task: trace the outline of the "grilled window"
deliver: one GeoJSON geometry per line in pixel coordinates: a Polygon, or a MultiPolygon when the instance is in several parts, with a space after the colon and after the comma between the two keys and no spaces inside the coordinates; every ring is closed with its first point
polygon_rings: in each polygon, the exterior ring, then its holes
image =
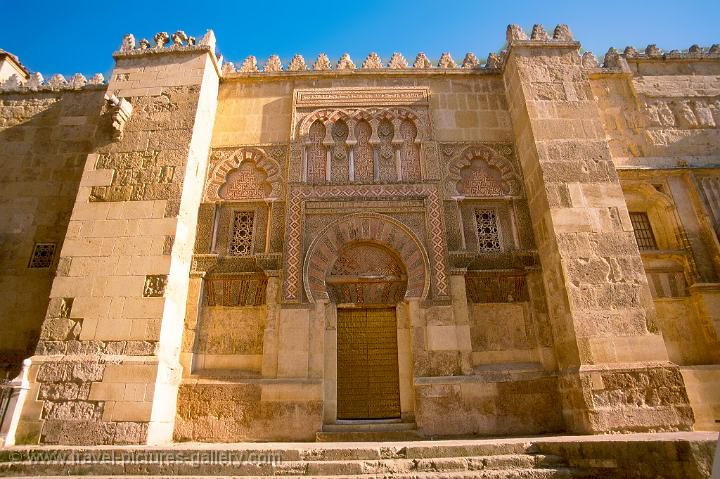
{"type": "Polygon", "coordinates": [[[247,256],[252,254],[252,246],[254,219],[254,211],[235,211],[233,219],[232,234],[229,245],[229,255],[236,256],[247,256]]]}
{"type": "Polygon", "coordinates": [[[49,268],[52,264],[56,248],[56,243],[36,243],[33,249],[32,255],[27,268],[49,268]]]}
{"type": "Polygon", "coordinates": [[[500,236],[497,217],[496,210],[492,209],[475,209],[475,216],[477,231],[480,252],[497,252],[501,250],[500,241],[500,236]]]}
{"type": "Polygon", "coordinates": [[[635,236],[639,249],[644,250],[652,250],[657,249],[657,245],[647,214],[643,212],[632,212],[629,213],[635,236]]]}

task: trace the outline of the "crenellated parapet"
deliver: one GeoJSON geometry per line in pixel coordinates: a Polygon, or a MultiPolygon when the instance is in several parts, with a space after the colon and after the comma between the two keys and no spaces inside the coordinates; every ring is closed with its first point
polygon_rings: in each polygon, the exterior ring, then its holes
{"type": "Polygon", "coordinates": [[[526,44],[533,46],[539,46],[545,44],[548,46],[558,46],[564,44],[569,44],[574,45],[579,43],[574,40],[572,33],[567,25],[563,24],[556,25],[551,37],[540,23],[533,26],[529,39],[520,25],[512,24],[507,26],[506,35],[506,40],[509,46],[515,45],[526,44]]]}
{"type": "Polygon", "coordinates": [[[55,74],[51,76],[46,80],[41,73],[37,72],[31,74],[27,80],[21,79],[16,75],[13,75],[4,82],[0,83],[0,92],[24,92],[47,91],[76,90],[86,88],[95,88],[106,84],[103,74],[98,73],[87,79],[83,74],[77,73],[70,77],[66,78],[60,74],[55,74]]]}
{"type": "Polygon", "coordinates": [[[223,63],[222,68],[223,75],[238,74],[301,74],[310,72],[314,74],[324,72],[343,73],[364,72],[362,73],[383,72],[393,73],[409,72],[454,72],[461,73],[485,71],[493,72],[499,69],[502,63],[498,59],[496,55],[491,53],[484,63],[472,52],[468,52],[461,63],[456,62],[448,51],[443,53],[435,63],[423,52],[418,53],[411,64],[401,53],[395,52],[386,62],[375,52],[371,52],[358,66],[348,53],[344,53],[334,65],[326,53],[320,53],[314,62],[307,64],[304,57],[299,54],[294,55],[288,64],[283,65],[278,55],[271,55],[263,66],[259,66],[257,58],[251,55],[238,65],[230,62],[223,63]]]}
{"type": "Polygon", "coordinates": [[[628,46],[621,52],[613,47],[608,50],[601,65],[596,61],[586,61],[587,52],[583,56],[583,67],[589,69],[597,69],[604,72],[623,71],[630,72],[628,62],[632,63],[655,62],[683,62],[716,61],[720,60],[720,44],[714,44],[709,47],[702,47],[696,44],[692,45],[686,50],[679,50],[675,49],[668,52],[665,52],[654,44],[649,44],[644,51],[640,51],[632,46],[628,46]]]}
{"type": "Polygon", "coordinates": [[[216,40],[213,30],[208,30],[206,34],[199,40],[192,36],[188,36],[184,31],[180,30],[172,34],[165,32],[159,32],[154,35],[152,41],[144,38],[137,42],[133,34],[128,34],[124,36],[119,50],[113,53],[114,58],[126,56],[136,56],[149,55],[174,52],[200,51],[205,50],[215,54],[216,40]]]}

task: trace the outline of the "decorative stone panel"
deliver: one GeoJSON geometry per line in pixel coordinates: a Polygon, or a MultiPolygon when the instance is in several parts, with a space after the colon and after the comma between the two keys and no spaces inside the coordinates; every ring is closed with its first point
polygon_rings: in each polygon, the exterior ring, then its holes
{"type": "Polygon", "coordinates": [[[521,302],[529,300],[528,292],[525,278],[525,274],[520,272],[516,273],[468,273],[465,278],[467,295],[470,302],[475,303],[500,303],[521,302]]]}
{"type": "Polygon", "coordinates": [[[446,194],[453,196],[478,197],[516,196],[522,195],[522,178],[512,158],[513,154],[512,147],[505,145],[471,145],[458,150],[462,145],[442,145],[443,153],[450,158],[445,178],[446,194]]]}
{"type": "Polygon", "coordinates": [[[331,224],[313,241],[306,256],[303,275],[307,297],[311,301],[328,298],[326,280],[331,268],[335,265],[343,246],[350,243],[361,242],[369,242],[386,246],[399,256],[407,272],[408,281],[406,297],[415,298],[426,298],[430,286],[429,275],[430,267],[426,252],[413,233],[398,221],[384,215],[374,214],[356,214],[331,224]]]}
{"type": "MultiPolygon", "coordinates": [[[[249,162],[266,174],[264,181],[268,183],[270,188],[269,194],[263,189],[264,196],[268,198],[282,198],[282,170],[278,162],[267,154],[262,149],[255,147],[242,147],[231,152],[221,151],[213,152],[213,156],[218,160],[209,171],[206,195],[206,201],[217,201],[221,199],[221,188],[227,183],[229,174],[240,167],[245,161],[249,162]]],[[[229,199],[248,199],[248,193],[251,199],[257,197],[258,190],[262,186],[253,184],[249,190],[247,186],[238,191],[240,196],[229,199]]]]}
{"type": "Polygon", "coordinates": [[[263,274],[240,274],[238,275],[221,275],[215,276],[211,275],[206,279],[205,288],[205,301],[208,306],[231,306],[235,307],[244,306],[257,306],[265,304],[265,294],[267,283],[267,276],[263,274]]]}
{"type": "Polygon", "coordinates": [[[396,199],[421,198],[425,200],[426,210],[426,226],[429,236],[430,251],[429,256],[432,267],[433,298],[445,298],[449,295],[448,276],[445,255],[447,251],[443,228],[442,207],[436,187],[432,185],[414,184],[416,185],[363,185],[339,187],[333,186],[297,187],[290,194],[287,212],[285,256],[285,278],[283,290],[283,297],[286,302],[300,302],[303,221],[304,215],[304,202],[309,199],[396,198],[396,199]]]}

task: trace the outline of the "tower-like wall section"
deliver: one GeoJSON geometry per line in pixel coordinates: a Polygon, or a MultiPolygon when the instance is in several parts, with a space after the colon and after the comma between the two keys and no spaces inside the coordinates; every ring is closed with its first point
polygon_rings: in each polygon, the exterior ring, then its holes
{"type": "Polygon", "coordinates": [[[535,234],[541,258],[560,374],[560,388],[566,427],[575,432],[608,432],[621,430],[690,429],[693,419],[679,369],[669,361],[664,343],[654,324],[655,312],[621,187],[612,159],[601,120],[587,76],[582,70],[578,44],[569,37],[556,38],[551,41],[528,40],[519,32],[508,29],[510,48],[505,69],[505,77],[520,159],[523,169],[535,234]]]}
{"type": "Polygon", "coordinates": [[[115,115],[114,135],[98,143],[86,160],[61,255],[60,265],[50,293],[50,304],[30,373],[31,387],[16,436],[16,442],[107,444],[167,442],[171,440],[180,370],[178,361],[197,217],[215,113],[219,73],[214,55],[214,39],[210,33],[201,45],[152,50],[120,51],[115,54],[116,64],[107,88],[109,95],[116,95],[133,106],[130,118],[115,115]]]}

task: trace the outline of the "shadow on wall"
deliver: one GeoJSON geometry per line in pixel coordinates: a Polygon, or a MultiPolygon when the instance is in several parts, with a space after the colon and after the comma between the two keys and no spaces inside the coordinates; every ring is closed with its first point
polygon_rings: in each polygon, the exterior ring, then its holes
{"type": "Polygon", "coordinates": [[[58,271],[58,261],[87,156],[97,145],[99,139],[110,141],[110,134],[100,126],[110,122],[103,112],[104,86],[73,91],[9,92],[0,94],[0,207],[0,348],[0,379],[14,377],[20,370],[23,359],[32,355],[38,342],[41,327],[47,310],[52,282],[58,271]]]}

